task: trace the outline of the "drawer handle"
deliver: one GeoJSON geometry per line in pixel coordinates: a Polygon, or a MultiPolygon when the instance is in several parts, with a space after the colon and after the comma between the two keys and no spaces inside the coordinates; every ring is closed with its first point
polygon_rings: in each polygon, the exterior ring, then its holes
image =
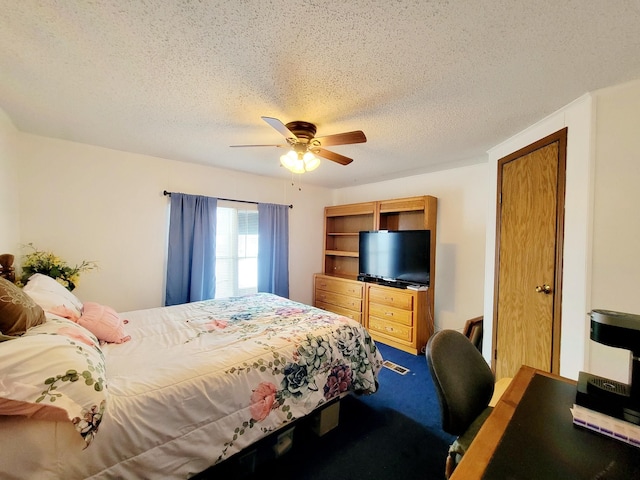
{"type": "Polygon", "coordinates": [[[385,312],[385,315],[388,316],[393,317],[394,313],[393,315],[393,312],[385,312]]]}
{"type": "Polygon", "coordinates": [[[394,332],[394,329],[391,327],[385,327],[385,330],[389,332],[394,332]]]}

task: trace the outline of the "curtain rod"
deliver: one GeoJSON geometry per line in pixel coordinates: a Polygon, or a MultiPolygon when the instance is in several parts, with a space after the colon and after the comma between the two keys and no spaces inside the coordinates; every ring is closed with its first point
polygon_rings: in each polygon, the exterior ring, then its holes
{"type": "MultiPolygon", "coordinates": [[[[254,204],[259,204],[260,202],[244,200],[239,200],[226,198],[216,197],[219,200],[236,202],[254,204]]],[[[164,189],[163,194],[166,196],[171,196],[172,192],[165,190],[164,189]]],[[[292,209],[294,205],[290,204],[287,206],[292,209]]]]}

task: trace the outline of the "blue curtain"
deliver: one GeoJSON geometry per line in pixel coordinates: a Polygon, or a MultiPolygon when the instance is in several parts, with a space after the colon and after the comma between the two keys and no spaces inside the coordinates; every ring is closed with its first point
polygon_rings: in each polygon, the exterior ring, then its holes
{"type": "Polygon", "coordinates": [[[269,292],[287,298],[289,297],[289,273],[288,269],[289,235],[288,219],[289,207],[285,205],[265,204],[259,202],[258,207],[258,292],[269,292]]]}
{"type": "Polygon", "coordinates": [[[217,198],[176,193],[172,193],[171,197],[166,291],[165,306],[174,305],[215,298],[215,264],[216,260],[215,251],[217,198]]]}

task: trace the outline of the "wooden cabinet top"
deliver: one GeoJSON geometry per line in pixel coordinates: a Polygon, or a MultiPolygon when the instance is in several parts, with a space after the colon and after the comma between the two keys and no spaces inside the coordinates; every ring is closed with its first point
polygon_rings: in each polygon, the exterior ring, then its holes
{"type": "Polygon", "coordinates": [[[418,211],[427,209],[437,201],[436,197],[426,195],[424,196],[419,196],[391,199],[368,202],[345,204],[325,207],[325,216],[331,216],[360,215],[380,213],[411,211],[418,211]]]}
{"type": "Polygon", "coordinates": [[[417,197],[412,197],[379,201],[379,212],[382,213],[394,212],[411,211],[421,211],[429,208],[430,202],[435,202],[437,198],[430,196],[421,196],[417,197]]]}
{"type": "Polygon", "coordinates": [[[376,202],[368,202],[364,203],[361,203],[344,205],[330,206],[325,207],[325,216],[329,217],[336,216],[363,215],[373,215],[376,210],[376,202]]]}

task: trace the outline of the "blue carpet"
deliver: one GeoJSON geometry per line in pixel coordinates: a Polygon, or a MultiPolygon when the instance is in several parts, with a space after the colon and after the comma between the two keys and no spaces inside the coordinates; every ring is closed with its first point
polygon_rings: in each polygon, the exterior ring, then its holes
{"type": "Polygon", "coordinates": [[[402,375],[384,367],[379,376],[379,390],[373,395],[358,398],[364,403],[378,409],[388,408],[396,411],[410,418],[436,433],[445,441],[452,442],[454,438],[441,430],[441,421],[438,401],[428,369],[425,355],[414,355],[380,343],[376,343],[384,359],[389,360],[410,370],[407,374],[402,375]]]}

